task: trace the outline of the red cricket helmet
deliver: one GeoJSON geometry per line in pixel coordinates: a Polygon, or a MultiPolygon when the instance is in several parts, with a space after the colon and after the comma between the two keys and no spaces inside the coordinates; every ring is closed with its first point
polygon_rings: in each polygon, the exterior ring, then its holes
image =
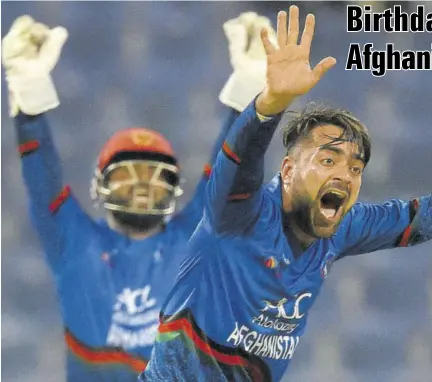
{"type": "Polygon", "coordinates": [[[153,154],[158,154],[170,158],[173,163],[176,163],[175,154],[169,141],[157,132],[149,129],[136,127],[122,130],[114,134],[104,145],[98,157],[98,169],[102,172],[108,165],[112,163],[116,156],[123,153],[150,154],[149,157],[153,154]]]}
{"type": "Polygon", "coordinates": [[[179,185],[179,169],[173,148],[167,139],[157,132],[149,129],[136,127],[122,130],[114,134],[105,144],[99,154],[94,178],[92,184],[91,193],[94,200],[102,203],[105,209],[141,215],[169,215],[175,210],[175,197],[183,193],[179,185]],[[151,169],[152,177],[147,180],[145,186],[139,178],[136,168],[137,163],[144,163],[151,169]],[[110,175],[120,167],[127,169],[129,177],[125,180],[110,183],[110,175]],[[122,187],[127,187],[132,190],[131,195],[127,200],[115,198],[115,191],[122,187]],[[163,188],[168,191],[167,196],[162,201],[155,198],[155,187],[163,188]],[[142,192],[145,187],[145,206],[140,203],[144,197],[142,192]]]}

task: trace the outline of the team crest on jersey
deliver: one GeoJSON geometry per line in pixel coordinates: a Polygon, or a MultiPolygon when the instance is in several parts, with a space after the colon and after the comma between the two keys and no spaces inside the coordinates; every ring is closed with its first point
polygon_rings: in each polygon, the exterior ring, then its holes
{"type": "Polygon", "coordinates": [[[321,265],[320,272],[321,276],[323,279],[327,278],[329,272],[335,260],[337,255],[333,252],[328,252],[325,256],[321,265]]]}

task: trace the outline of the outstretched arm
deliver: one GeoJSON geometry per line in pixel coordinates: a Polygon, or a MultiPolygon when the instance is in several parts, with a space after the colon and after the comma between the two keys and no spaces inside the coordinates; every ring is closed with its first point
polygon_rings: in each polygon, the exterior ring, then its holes
{"type": "Polygon", "coordinates": [[[207,198],[205,208],[205,218],[217,233],[245,232],[256,219],[262,200],[262,184],[264,169],[264,156],[279,121],[280,115],[295,98],[308,92],[335,63],[335,59],[330,57],[323,60],[313,69],[309,65],[310,48],[314,30],[315,21],[313,15],[308,15],[300,44],[297,43],[299,31],[299,10],[293,5],[290,9],[290,21],[287,29],[287,14],[283,12],[278,13],[277,41],[279,48],[271,43],[267,29],[261,29],[261,38],[267,58],[266,83],[263,91],[245,110],[236,121],[230,131],[221,151],[218,156],[207,187],[207,198]]]}
{"type": "Polygon", "coordinates": [[[339,258],[346,256],[367,253],[379,250],[400,247],[406,247],[416,245],[432,239],[432,194],[408,201],[403,201],[394,199],[382,204],[369,204],[357,203],[344,220],[335,239],[341,251],[339,258]]]}

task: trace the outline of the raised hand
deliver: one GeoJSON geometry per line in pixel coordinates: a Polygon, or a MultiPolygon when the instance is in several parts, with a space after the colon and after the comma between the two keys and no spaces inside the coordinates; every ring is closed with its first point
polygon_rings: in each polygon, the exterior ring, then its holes
{"type": "Polygon", "coordinates": [[[261,39],[267,55],[267,82],[264,90],[257,99],[256,105],[258,113],[268,115],[280,113],[292,102],[295,97],[305,94],[315,86],[327,71],[337,63],[333,57],[327,57],[322,60],[312,69],[310,63],[310,53],[315,27],[315,17],[311,14],[307,15],[304,29],[300,43],[298,43],[299,31],[299,8],[291,5],[290,10],[288,29],[287,25],[287,15],[285,11],[278,12],[277,34],[278,48],[271,43],[266,29],[261,29],[261,39]]]}
{"type": "Polygon", "coordinates": [[[50,73],[57,63],[63,46],[68,36],[66,29],[61,27],[50,29],[44,24],[38,23],[29,16],[22,16],[16,19],[7,35],[2,40],[2,59],[9,91],[10,111],[10,116],[16,116],[19,110],[30,115],[36,115],[57,107],[59,102],[55,88],[51,78],[50,73]]]}
{"type": "Polygon", "coordinates": [[[224,23],[223,28],[227,38],[231,64],[233,71],[218,97],[223,104],[240,112],[242,112],[249,104],[263,89],[266,83],[266,79],[267,55],[264,49],[260,36],[260,30],[265,27],[270,36],[270,40],[276,42],[276,33],[272,28],[270,20],[253,12],[246,12],[233,19],[231,19],[224,23]]]}

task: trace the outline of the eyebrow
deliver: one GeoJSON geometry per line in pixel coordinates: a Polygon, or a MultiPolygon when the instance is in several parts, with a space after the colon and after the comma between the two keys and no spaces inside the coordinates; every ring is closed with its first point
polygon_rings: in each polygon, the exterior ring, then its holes
{"type": "MultiPolygon", "coordinates": [[[[320,146],[319,145],[319,150],[322,151],[331,151],[339,155],[342,155],[346,153],[341,149],[337,147],[334,145],[329,144],[325,144],[320,146]]],[[[359,160],[363,162],[365,165],[365,161],[363,156],[359,153],[355,153],[352,157],[357,160],[359,160]]]]}

